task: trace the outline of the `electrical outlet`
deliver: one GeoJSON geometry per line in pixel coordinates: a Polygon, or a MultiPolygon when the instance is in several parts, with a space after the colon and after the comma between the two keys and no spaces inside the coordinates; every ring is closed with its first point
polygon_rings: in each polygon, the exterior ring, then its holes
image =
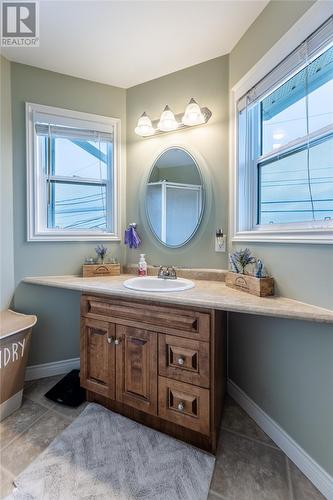
{"type": "Polygon", "coordinates": [[[226,252],[226,235],[222,235],[224,236],[216,236],[215,239],[215,252],[226,252]]]}

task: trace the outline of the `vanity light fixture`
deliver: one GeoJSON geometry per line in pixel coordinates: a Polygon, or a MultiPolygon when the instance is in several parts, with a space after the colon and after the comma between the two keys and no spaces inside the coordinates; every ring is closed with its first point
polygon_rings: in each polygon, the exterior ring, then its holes
{"type": "Polygon", "coordinates": [[[148,137],[153,135],[166,133],[191,127],[201,125],[207,123],[213,113],[206,107],[202,107],[192,98],[191,98],[186,108],[184,113],[179,113],[175,115],[170,108],[166,105],[159,120],[151,121],[149,117],[144,112],[138,120],[137,126],[135,129],[135,133],[143,137],[148,137]]]}
{"type": "Polygon", "coordinates": [[[178,128],[179,124],[176,119],[174,114],[167,104],[162,113],[159,121],[157,126],[159,130],[163,132],[167,132],[175,130],[178,128]]]}
{"type": "Polygon", "coordinates": [[[196,101],[192,98],[191,98],[188,105],[187,106],[184,114],[182,118],[182,123],[187,126],[191,126],[198,125],[205,123],[205,118],[200,107],[196,101]]]}
{"type": "Polygon", "coordinates": [[[153,128],[151,120],[145,111],[140,117],[138,120],[137,125],[135,129],[135,133],[138,135],[145,137],[151,136],[155,133],[155,129],[153,128]]]}

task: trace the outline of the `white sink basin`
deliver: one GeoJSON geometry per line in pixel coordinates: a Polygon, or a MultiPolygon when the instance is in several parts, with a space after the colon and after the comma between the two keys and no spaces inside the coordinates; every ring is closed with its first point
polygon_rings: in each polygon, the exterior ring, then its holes
{"type": "Polygon", "coordinates": [[[123,284],[125,287],[133,290],[149,292],[172,292],[183,291],[194,287],[195,286],[193,282],[187,279],[181,278],[173,279],[165,279],[154,277],[136,277],[126,280],[123,284]]]}

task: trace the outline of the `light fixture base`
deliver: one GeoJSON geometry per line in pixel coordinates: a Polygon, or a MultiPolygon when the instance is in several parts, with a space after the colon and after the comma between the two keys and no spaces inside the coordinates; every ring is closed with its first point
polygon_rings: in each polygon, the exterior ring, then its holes
{"type": "MultiPolygon", "coordinates": [[[[210,109],[206,107],[200,107],[200,110],[203,116],[204,121],[200,123],[188,125],[182,122],[182,118],[184,117],[184,113],[173,114],[173,116],[177,122],[178,127],[170,130],[161,130],[157,127],[160,123],[161,118],[150,121],[148,116],[144,112],[141,116],[138,122],[138,125],[143,121],[144,128],[150,128],[145,135],[140,134],[140,128],[141,127],[137,126],[135,130],[136,134],[146,139],[159,135],[172,133],[187,129],[191,129],[195,127],[201,126],[205,124],[211,119],[212,113],[210,109]]],[[[168,105],[164,109],[162,114],[169,111],[172,113],[168,105]]],[[[192,97],[189,104],[193,103],[197,104],[195,100],[192,97]]]]}
{"type": "Polygon", "coordinates": [[[156,130],[154,136],[144,137],[144,139],[148,139],[148,138],[163,134],[167,134],[177,132],[181,130],[190,129],[201,126],[207,123],[210,119],[212,115],[212,113],[209,108],[205,107],[200,107],[201,111],[204,117],[204,123],[195,125],[187,126],[189,125],[184,125],[181,120],[183,116],[184,113],[179,113],[174,115],[176,120],[180,123],[177,129],[169,131],[162,131],[156,128],[159,121],[159,119],[153,120],[152,121],[152,125],[156,130]]]}

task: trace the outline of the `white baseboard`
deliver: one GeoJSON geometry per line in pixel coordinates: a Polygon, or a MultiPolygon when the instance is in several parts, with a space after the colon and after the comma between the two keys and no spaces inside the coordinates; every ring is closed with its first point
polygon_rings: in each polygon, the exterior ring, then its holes
{"type": "Polygon", "coordinates": [[[25,376],[25,380],[28,381],[51,376],[64,374],[74,369],[79,369],[80,365],[80,358],[73,358],[71,359],[48,363],[30,366],[27,367],[25,376]]]}
{"type": "Polygon", "coordinates": [[[228,379],[227,390],[230,395],[259,426],[279,447],[289,458],[317,488],[328,500],[333,500],[333,478],[316,462],[269,416],[230,379],[228,379]]]}

